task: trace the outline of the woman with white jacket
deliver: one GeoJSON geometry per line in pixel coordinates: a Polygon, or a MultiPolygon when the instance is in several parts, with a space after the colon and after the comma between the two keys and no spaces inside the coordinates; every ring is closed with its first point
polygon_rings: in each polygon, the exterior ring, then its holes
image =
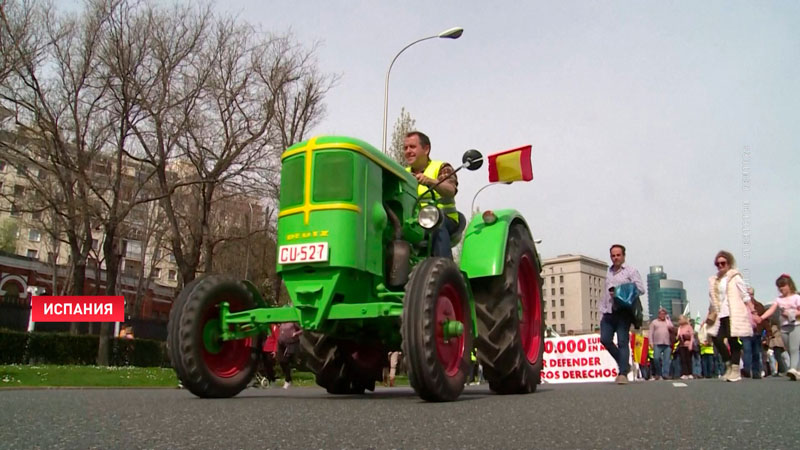
{"type": "Polygon", "coordinates": [[[735,269],[735,259],[731,253],[723,250],[717,253],[714,263],[717,268],[717,274],[709,278],[709,293],[710,299],[709,314],[707,318],[708,329],[707,334],[713,337],[714,346],[720,354],[727,369],[723,378],[727,381],[736,382],[741,380],[739,364],[742,345],[738,338],[752,336],[754,319],[751,315],[755,313],[746,284],[740,272],[735,269]],[[726,338],[730,347],[730,352],[725,343],[726,338]]]}

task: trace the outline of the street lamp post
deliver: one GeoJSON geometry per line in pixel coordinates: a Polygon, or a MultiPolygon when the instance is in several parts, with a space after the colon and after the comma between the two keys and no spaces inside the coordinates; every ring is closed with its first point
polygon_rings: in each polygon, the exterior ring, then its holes
{"type": "Polygon", "coordinates": [[[388,105],[388,93],[390,73],[393,65],[399,56],[408,48],[420,42],[431,39],[436,38],[458,39],[463,33],[463,28],[459,27],[454,27],[443,31],[438,34],[419,39],[407,45],[396,54],[392,60],[386,74],[384,100],[383,127],[383,145],[382,149],[385,154],[387,150],[387,127],[388,105]]]}

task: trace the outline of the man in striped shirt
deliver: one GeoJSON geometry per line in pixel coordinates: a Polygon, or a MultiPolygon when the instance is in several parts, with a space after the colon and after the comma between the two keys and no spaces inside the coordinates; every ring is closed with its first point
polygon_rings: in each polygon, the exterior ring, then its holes
{"type": "Polygon", "coordinates": [[[613,244],[610,249],[610,256],[612,263],[605,280],[605,288],[599,303],[598,309],[602,316],[600,324],[601,341],[605,348],[617,362],[619,371],[616,380],[616,384],[627,384],[627,374],[630,369],[629,358],[630,354],[629,337],[630,327],[633,321],[633,312],[615,308],[613,297],[616,287],[626,283],[634,283],[640,296],[645,293],[645,288],[640,275],[638,271],[632,267],[625,265],[626,248],[619,244],[613,244]],[[614,333],[617,337],[617,345],[613,341],[614,333]]]}

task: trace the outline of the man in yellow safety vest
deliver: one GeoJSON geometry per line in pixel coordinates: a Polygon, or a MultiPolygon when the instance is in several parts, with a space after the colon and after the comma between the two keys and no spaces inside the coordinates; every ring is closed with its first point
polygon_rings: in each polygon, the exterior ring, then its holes
{"type": "Polygon", "coordinates": [[[459,218],[455,203],[455,195],[457,194],[458,182],[453,168],[449,163],[430,159],[429,155],[431,148],[430,138],[420,131],[411,131],[404,137],[404,155],[408,165],[406,169],[418,180],[418,195],[421,199],[420,207],[430,204],[436,204],[445,216],[443,224],[434,233],[432,243],[433,256],[438,256],[452,258],[451,243],[451,235],[457,231],[459,218]]]}

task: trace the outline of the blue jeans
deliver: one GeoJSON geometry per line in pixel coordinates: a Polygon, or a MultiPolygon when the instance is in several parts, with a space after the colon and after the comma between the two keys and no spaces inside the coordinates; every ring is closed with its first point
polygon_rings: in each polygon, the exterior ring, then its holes
{"type": "Polygon", "coordinates": [[[600,326],[601,342],[606,349],[617,362],[619,370],[619,375],[627,375],[630,368],[629,360],[630,354],[629,335],[631,323],[631,319],[627,314],[613,313],[609,314],[607,313],[602,316],[600,326]],[[615,333],[617,336],[617,344],[614,344],[613,339],[615,333]]]}
{"type": "Polygon", "coordinates": [[[679,354],[675,353],[673,358],[672,361],[671,368],[672,378],[676,379],[680,377],[681,375],[681,367],[679,354]]]}
{"type": "Polygon", "coordinates": [[[743,369],[747,372],[749,372],[751,377],[760,378],[762,357],[761,352],[761,336],[744,337],[740,338],[743,345],[743,369]]]}
{"type": "Polygon", "coordinates": [[[693,363],[692,368],[692,372],[695,377],[700,377],[702,374],[701,361],[700,356],[698,352],[692,352],[692,359],[693,363]]]}
{"type": "Polygon", "coordinates": [[[702,376],[706,378],[710,378],[717,375],[713,370],[714,368],[714,362],[715,354],[701,354],[702,366],[702,376]]]}
{"type": "Polygon", "coordinates": [[[655,374],[664,378],[668,378],[670,376],[671,360],[671,347],[668,345],[657,345],[654,351],[654,359],[658,361],[658,366],[661,371],[655,374]]]}
{"type": "Polygon", "coordinates": [[[715,366],[717,371],[717,375],[723,375],[726,371],[726,365],[723,359],[722,358],[721,354],[717,353],[715,347],[715,366]]]}
{"type": "Polygon", "coordinates": [[[444,221],[434,232],[432,240],[432,255],[435,256],[453,259],[451,247],[451,240],[450,236],[458,229],[458,223],[448,216],[444,216],[444,221]]]}

